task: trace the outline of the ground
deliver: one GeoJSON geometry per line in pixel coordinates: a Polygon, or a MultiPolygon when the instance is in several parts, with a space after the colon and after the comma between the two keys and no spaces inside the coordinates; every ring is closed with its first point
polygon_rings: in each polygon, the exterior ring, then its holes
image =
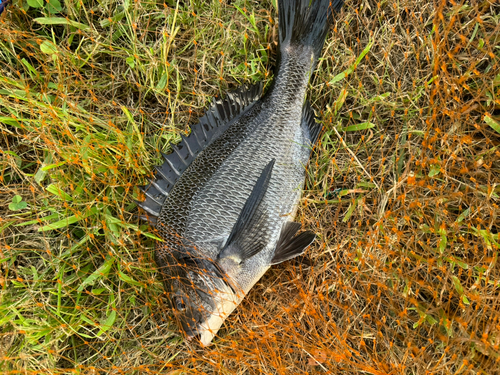
{"type": "Polygon", "coordinates": [[[324,128],[312,157],[297,220],[319,236],[304,257],[271,268],[226,322],[213,346],[205,349],[183,340],[166,304],[153,259],[155,232],[137,218],[138,185],[145,184],[160,160],[159,151],[169,152],[169,142],[176,142],[202,114],[212,98],[246,83],[271,82],[277,47],[277,13],[275,1],[98,1],[12,0],[0,18],[0,231],[0,367],[2,373],[163,374],[205,373],[242,374],[368,373],[373,374],[495,374],[500,366],[500,267],[498,263],[500,214],[500,6],[493,0],[452,1],[352,0],[336,16],[307,94],[324,128]]]}

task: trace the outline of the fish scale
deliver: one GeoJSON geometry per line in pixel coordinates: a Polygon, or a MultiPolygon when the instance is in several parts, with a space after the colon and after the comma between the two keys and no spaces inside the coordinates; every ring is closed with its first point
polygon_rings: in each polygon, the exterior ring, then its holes
{"type": "Polygon", "coordinates": [[[279,14],[280,48],[275,79],[266,94],[262,96],[262,86],[244,87],[213,104],[187,137],[173,149],[173,153],[165,156],[165,163],[157,168],[157,176],[144,190],[147,199],[139,204],[150,215],[163,241],[156,244],[155,259],[173,307],[173,311],[188,339],[198,335],[203,346],[209,344],[225,320],[270,266],[302,254],[315,238],[312,232],[298,232],[301,226],[293,221],[301,195],[310,154],[321,127],[315,120],[313,112],[305,98],[308,82],[322,48],[333,10],[339,10],[343,1],[317,0],[278,0],[279,14]]]}

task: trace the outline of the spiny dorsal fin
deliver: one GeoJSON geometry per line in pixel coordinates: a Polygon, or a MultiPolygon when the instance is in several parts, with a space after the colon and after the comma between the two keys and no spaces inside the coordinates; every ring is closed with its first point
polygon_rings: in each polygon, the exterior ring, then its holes
{"type": "Polygon", "coordinates": [[[304,253],[305,249],[315,240],[315,234],[309,231],[303,232],[297,235],[296,234],[301,227],[301,223],[291,222],[286,222],[283,226],[275,251],[274,255],[271,261],[272,265],[281,263],[282,262],[293,258],[304,253]]]}
{"type": "Polygon", "coordinates": [[[263,170],[257,181],[240,214],[229,236],[224,247],[218,255],[218,259],[227,258],[231,258],[238,263],[240,263],[256,254],[265,247],[266,242],[262,235],[262,226],[266,225],[267,212],[261,209],[258,211],[259,206],[268,188],[275,159],[272,159],[263,170]]]}
{"type": "Polygon", "coordinates": [[[165,160],[161,166],[155,167],[157,172],[153,181],[141,190],[145,193],[146,199],[137,204],[150,215],[157,217],[166,198],[178,179],[196,157],[234,122],[234,120],[250,109],[253,105],[262,95],[263,84],[261,83],[251,86],[243,86],[233,92],[228,93],[225,99],[214,99],[211,106],[199,120],[198,124],[191,126],[191,132],[189,136],[181,135],[182,141],[172,147],[174,151],[167,155],[162,153],[165,160]]]}

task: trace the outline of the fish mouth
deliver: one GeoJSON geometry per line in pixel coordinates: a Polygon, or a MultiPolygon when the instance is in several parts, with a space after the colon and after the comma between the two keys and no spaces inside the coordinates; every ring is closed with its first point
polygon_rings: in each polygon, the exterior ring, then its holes
{"type": "Polygon", "coordinates": [[[197,338],[203,347],[209,346],[226,319],[235,309],[237,307],[244,297],[244,293],[235,293],[231,287],[225,285],[224,289],[218,291],[215,297],[216,301],[215,307],[211,313],[201,322],[197,326],[195,330],[185,331],[187,340],[190,341],[197,338]]]}
{"type": "Polygon", "coordinates": [[[189,267],[190,272],[186,276],[186,280],[182,283],[185,297],[184,301],[185,309],[178,311],[177,317],[181,325],[187,340],[198,339],[203,347],[208,346],[211,342],[221,327],[224,321],[239,304],[245,296],[244,291],[240,289],[234,281],[229,278],[216,262],[208,259],[190,258],[188,259],[183,259],[184,268],[189,267]],[[193,284],[197,285],[193,291],[193,284]]]}
{"type": "Polygon", "coordinates": [[[187,340],[189,341],[199,335],[198,330],[199,332],[199,324],[197,324],[196,319],[191,317],[183,316],[179,317],[180,323],[180,324],[185,335],[187,340]]]}

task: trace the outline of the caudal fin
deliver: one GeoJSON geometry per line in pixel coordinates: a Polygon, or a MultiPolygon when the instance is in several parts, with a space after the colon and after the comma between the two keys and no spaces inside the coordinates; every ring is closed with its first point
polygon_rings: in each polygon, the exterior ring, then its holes
{"type": "Polygon", "coordinates": [[[286,53],[284,50],[290,46],[299,45],[303,45],[312,46],[314,50],[314,58],[317,59],[322,49],[329,26],[333,19],[334,12],[339,12],[345,0],[311,0],[293,0],[278,0],[279,10],[279,23],[280,45],[281,53],[286,53]]]}

